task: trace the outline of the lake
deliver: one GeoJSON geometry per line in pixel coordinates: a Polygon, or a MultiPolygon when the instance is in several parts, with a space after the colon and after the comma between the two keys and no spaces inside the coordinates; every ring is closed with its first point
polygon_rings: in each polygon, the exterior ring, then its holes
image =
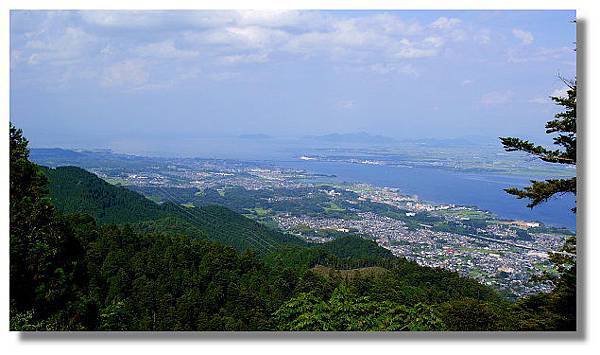
{"type": "Polygon", "coordinates": [[[575,199],[572,195],[557,197],[532,209],[526,208],[527,200],[519,200],[502,190],[508,187],[523,187],[529,184],[529,179],[521,177],[486,174],[480,173],[476,174],[432,168],[400,167],[358,164],[339,162],[308,161],[296,160],[292,161],[284,160],[272,163],[283,168],[303,169],[313,173],[335,175],[330,181],[339,182],[360,182],[382,187],[391,187],[398,188],[402,194],[415,195],[420,199],[428,202],[475,206],[481,209],[491,211],[501,218],[543,222],[547,225],[559,227],[566,227],[574,231],[576,224],[576,216],[570,210],[575,204],[575,199]]]}

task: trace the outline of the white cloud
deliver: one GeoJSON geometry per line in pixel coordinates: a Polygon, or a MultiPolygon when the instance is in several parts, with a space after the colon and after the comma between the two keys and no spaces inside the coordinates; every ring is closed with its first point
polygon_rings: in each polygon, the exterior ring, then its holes
{"type": "Polygon", "coordinates": [[[541,97],[535,97],[527,101],[530,103],[541,104],[550,104],[554,102],[551,99],[551,97],[567,97],[568,95],[567,93],[568,87],[564,86],[563,87],[557,88],[553,90],[548,95],[541,97]]]}
{"type": "Polygon", "coordinates": [[[132,11],[81,11],[80,14],[82,19],[89,24],[106,27],[117,27],[134,28],[149,27],[162,22],[158,12],[132,11]]]}
{"type": "Polygon", "coordinates": [[[230,55],[222,57],[221,60],[224,64],[228,64],[251,63],[264,63],[268,61],[269,57],[268,53],[259,53],[255,54],[248,54],[230,55]]]}
{"type": "Polygon", "coordinates": [[[187,66],[201,64],[204,72],[216,71],[214,80],[241,75],[234,67],[246,63],[263,63],[278,60],[316,60],[335,67],[353,67],[357,70],[379,74],[397,74],[418,76],[420,59],[447,54],[455,42],[475,37],[478,32],[473,27],[464,25],[460,19],[449,17],[440,17],[431,22],[422,22],[406,19],[403,13],[393,11],[376,13],[366,12],[358,16],[340,12],[302,11],[88,11],[68,12],[50,21],[39,21],[39,27],[21,33],[23,44],[13,46],[11,63],[36,64],[50,62],[57,65],[57,71],[81,58],[86,60],[75,71],[106,68],[102,82],[106,86],[118,86],[122,82],[149,84],[149,78],[174,78],[181,81],[185,75],[179,72],[187,66]],[[222,68],[212,66],[226,64],[232,67],[231,72],[219,73],[222,68]],[[124,71],[129,66],[133,72],[129,77],[124,71]]]}
{"type": "Polygon", "coordinates": [[[483,29],[476,33],[473,37],[476,42],[476,43],[483,44],[485,45],[490,43],[491,41],[491,33],[492,32],[487,29],[483,29]]]}
{"type": "Polygon", "coordinates": [[[523,45],[529,45],[533,43],[534,39],[534,38],[531,32],[523,31],[525,30],[517,29],[516,28],[512,30],[512,34],[513,34],[515,38],[519,39],[523,45]]]}
{"type": "Polygon", "coordinates": [[[192,80],[199,78],[203,71],[200,66],[196,66],[188,67],[190,66],[187,66],[183,67],[178,67],[176,68],[174,77],[175,77],[179,80],[183,81],[192,80]]]}
{"type": "Polygon", "coordinates": [[[546,97],[536,97],[529,100],[528,99],[528,103],[541,104],[546,104],[550,102],[550,99],[546,97]]]}
{"type": "Polygon", "coordinates": [[[151,57],[169,59],[181,59],[197,57],[199,54],[199,52],[194,50],[185,50],[176,48],[175,44],[173,40],[166,40],[166,41],[151,43],[137,47],[134,51],[137,55],[144,57],[151,57]]]}
{"type": "Polygon", "coordinates": [[[226,81],[235,79],[240,77],[240,73],[236,72],[219,72],[215,73],[208,74],[208,78],[215,81],[226,81]]]}
{"type": "Polygon", "coordinates": [[[409,75],[414,77],[418,77],[418,72],[412,65],[408,64],[400,64],[380,63],[376,63],[369,66],[368,69],[372,72],[376,74],[384,75],[397,73],[398,74],[409,75]]]}
{"type": "Polygon", "coordinates": [[[565,87],[558,88],[552,91],[552,92],[550,95],[550,96],[555,97],[566,97],[568,96],[567,91],[568,91],[568,87],[565,86],[565,87]]]}
{"type": "MultiPolygon", "coordinates": [[[[140,43],[134,51],[137,56],[170,59],[192,58],[206,51],[208,56],[225,57],[228,62],[262,61],[265,53],[284,53],[301,54],[303,58],[325,55],[329,60],[371,61],[375,58],[392,58],[415,59],[437,55],[449,39],[455,38],[460,29],[461,20],[455,18],[441,17],[425,27],[415,20],[406,20],[392,12],[351,16],[315,11],[265,11],[243,10],[239,11],[86,11],[68,12],[60,18],[69,16],[92,31],[102,26],[98,34],[111,39],[110,45],[106,40],[95,49],[105,57],[113,56],[120,47],[121,54],[128,52],[123,48],[132,48],[129,42],[118,43],[120,39],[134,39],[140,43]],[[146,42],[142,36],[138,36],[143,30],[154,34],[154,42],[146,42]],[[175,41],[163,38],[165,33],[176,33],[183,41],[175,41]]],[[[28,59],[32,64],[44,60],[44,53],[32,52],[18,57],[28,59]]],[[[35,37],[46,31],[45,27],[37,31],[31,31],[31,36],[35,37]]],[[[41,46],[47,42],[42,39],[29,45],[41,46]]],[[[55,12],[48,12],[48,18],[52,17],[55,12]]],[[[73,48],[78,46],[63,46],[63,48],[73,48]]]]}
{"type": "Polygon", "coordinates": [[[538,48],[532,49],[528,48],[510,49],[507,52],[507,58],[508,62],[513,63],[542,62],[552,60],[566,59],[571,56],[574,64],[574,52],[572,48],[566,47],[560,47],[558,48],[538,48]]]}
{"type": "Polygon", "coordinates": [[[444,40],[441,37],[437,36],[431,36],[424,39],[424,43],[429,44],[433,47],[435,48],[439,48],[440,47],[444,44],[444,40]]]}
{"type": "Polygon", "coordinates": [[[471,85],[474,81],[470,79],[466,79],[462,81],[461,84],[463,86],[471,85]]]}
{"type": "Polygon", "coordinates": [[[267,28],[256,26],[249,26],[245,27],[229,27],[213,29],[201,32],[187,32],[183,37],[190,43],[214,45],[222,46],[234,49],[268,48],[273,48],[288,40],[290,35],[286,32],[278,29],[267,28]]]}
{"type": "Polygon", "coordinates": [[[80,11],[81,18],[87,23],[96,26],[119,29],[143,29],[160,28],[203,29],[223,27],[237,27],[255,26],[276,28],[280,27],[294,27],[301,26],[306,27],[313,23],[318,22],[317,13],[304,11],[286,10],[248,10],[232,11],[228,10],[208,11],[127,11],[119,10],[111,11],[80,11]]]}
{"type": "Polygon", "coordinates": [[[103,56],[110,56],[114,54],[114,50],[112,46],[108,45],[107,45],[101,49],[100,52],[103,56]]]}
{"type": "Polygon", "coordinates": [[[335,106],[340,109],[347,110],[354,108],[355,104],[355,102],[351,100],[339,100],[341,101],[337,101],[335,106]]]}
{"type": "Polygon", "coordinates": [[[15,50],[11,50],[10,55],[10,61],[11,69],[13,68],[19,63],[23,61],[23,51],[18,49],[13,49],[15,50]]]}
{"type": "Polygon", "coordinates": [[[127,60],[125,61],[119,62],[112,65],[105,69],[102,76],[102,85],[106,87],[138,87],[148,83],[149,75],[146,69],[146,65],[143,61],[135,60],[127,60]]]}
{"type": "Polygon", "coordinates": [[[508,90],[504,91],[495,91],[487,93],[482,96],[480,101],[482,104],[487,106],[492,105],[504,104],[511,101],[514,95],[512,91],[508,90]]]}
{"type": "Polygon", "coordinates": [[[237,11],[237,14],[235,22],[240,25],[246,26],[277,27],[275,28],[286,27],[296,27],[301,26],[305,28],[311,24],[319,21],[317,13],[304,11],[290,10],[243,10],[241,11],[237,11]]]}
{"type": "Polygon", "coordinates": [[[380,47],[382,44],[389,43],[389,39],[379,34],[369,31],[362,31],[348,24],[337,24],[335,31],[321,32],[307,32],[293,37],[285,44],[285,49],[291,52],[304,54],[312,56],[320,54],[348,54],[357,49],[371,50],[375,47],[380,47]]]}
{"type": "MultiPolygon", "coordinates": [[[[322,26],[317,30],[290,34],[289,39],[282,48],[290,52],[301,54],[306,57],[314,57],[320,55],[325,55],[332,60],[344,60],[363,61],[367,56],[391,59],[395,58],[412,59],[435,56],[446,43],[444,36],[450,37],[450,34],[436,34],[433,30],[425,28],[415,22],[407,22],[389,14],[379,14],[357,18],[327,19],[326,26],[322,26]]],[[[456,21],[449,21],[454,25],[456,21]]]]}
{"type": "Polygon", "coordinates": [[[394,55],[395,57],[400,58],[411,59],[429,57],[435,56],[439,52],[433,48],[416,48],[411,46],[407,46],[407,47],[399,49],[394,55]]]}
{"type": "Polygon", "coordinates": [[[28,36],[30,39],[26,41],[23,49],[28,59],[28,64],[37,64],[45,62],[52,64],[59,64],[70,63],[77,60],[84,59],[84,54],[91,50],[97,40],[95,36],[89,34],[80,28],[72,27],[67,27],[58,34],[51,34],[41,33],[28,36]]]}
{"type": "Polygon", "coordinates": [[[322,16],[319,21],[323,24],[317,27],[323,32],[329,32],[336,31],[340,32],[357,31],[379,33],[388,36],[415,36],[423,34],[425,29],[419,22],[413,21],[407,21],[400,17],[387,13],[381,13],[379,14],[373,14],[366,16],[343,18],[322,16]]]}
{"type": "Polygon", "coordinates": [[[430,27],[445,30],[450,29],[460,24],[461,20],[456,18],[440,17],[430,24],[430,27]]]}

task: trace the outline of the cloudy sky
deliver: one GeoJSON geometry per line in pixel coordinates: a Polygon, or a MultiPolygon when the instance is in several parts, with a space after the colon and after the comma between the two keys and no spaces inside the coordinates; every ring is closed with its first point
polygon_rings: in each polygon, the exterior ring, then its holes
{"type": "Polygon", "coordinates": [[[573,11],[288,11],[284,12],[222,11],[131,12],[127,11],[11,11],[11,120],[24,129],[33,146],[102,147],[124,150],[160,145],[161,141],[260,133],[281,136],[355,132],[362,131],[399,138],[418,137],[458,137],[468,135],[495,136],[507,134],[536,137],[543,133],[543,125],[557,110],[547,97],[564,89],[556,74],[573,78],[575,71],[573,11]]]}

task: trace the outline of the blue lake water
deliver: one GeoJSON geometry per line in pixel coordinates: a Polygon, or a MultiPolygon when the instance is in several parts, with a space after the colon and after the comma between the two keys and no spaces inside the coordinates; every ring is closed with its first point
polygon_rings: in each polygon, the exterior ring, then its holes
{"type": "Polygon", "coordinates": [[[397,167],[334,162],[306,161],[274,161],[277,166],[284,168],[302,169],[314,173],[336,175],[331,181],[342,182],[361,182],[383,187],[394,187],[399,189],[401,193],[408,195],[415,195],[422,200],[437,203],[450,203],[460,205],[475,206],[481,209],[491,211],[501,218],[543,222],[544,224],[559,227],[566,227],[574,231],[576,223],[575,215],[570,209],[575,206],[575,198],[571,194],[555,198],[532,209],[526,207],[528,201],[520,200],[502,190],[508,187],[522,187],[529,184],[529,179],[520,177],[465,173],[435,168],[423,168],[397,167]]]}

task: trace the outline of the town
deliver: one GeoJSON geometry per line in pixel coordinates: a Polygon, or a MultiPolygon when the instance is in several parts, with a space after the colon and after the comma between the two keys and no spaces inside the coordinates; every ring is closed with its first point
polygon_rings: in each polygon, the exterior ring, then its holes
{"type": "MultiPolygon", "coordinates": [[[[509,297],[517,297],[551,289],[550,283],[538,280],[538,276],[555,273],[548,258],[550,253],[559,251],[565,239],[573,233],[565,229],[547,227],[535,221],[503,220],[491,213],[472,206],[427,203],[414,196],[403,195],[398,189],[361,183],[335,183],[331,176],[311,173],[307,171],[281,168],[271,164],[228,160],[145,158],[139,161],[114,165],[89,164],[85,167],[110,183],[124,186],[142,193],[156,202],[164,202],[172,198],[160,192],[166,189],[178,200],[170,201],[189,207],[211,204],[222,204],[272,228],[278,228],[314,243],[322,243],[342,235],[356,234],[375,241],[395,254],[426,266],[449,269],[494,287],[509,297]]],[[[124,160],[117,155],[110,155],[111,159],[124,160]]]]}

